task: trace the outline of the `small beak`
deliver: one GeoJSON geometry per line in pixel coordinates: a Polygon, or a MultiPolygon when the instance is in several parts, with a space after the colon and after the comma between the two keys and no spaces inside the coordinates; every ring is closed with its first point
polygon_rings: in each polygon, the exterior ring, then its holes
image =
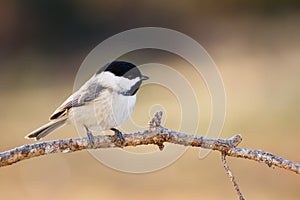
{"type": "Polygon", "coordinates": [[[145,80],[149,79],[149,77],[144,75],[142,75],[141,78],[141,80],[145,80]]]}

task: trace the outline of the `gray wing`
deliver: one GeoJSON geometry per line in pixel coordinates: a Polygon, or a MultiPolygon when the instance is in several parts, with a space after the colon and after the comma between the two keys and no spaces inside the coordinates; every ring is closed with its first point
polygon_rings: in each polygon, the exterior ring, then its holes
{"type": "Polygon", "coordinates": [[[97,82],[96,76],[94,76],[89,80],[76,92],[67,99],[62,105],[58,107],[50,117],[50,120],[58,119],[66,114],[70,108],[74,107],[78,107],[94,101],[94,100],[99,98],[100,94],[107,88],[102,86],[102,85],[97,82]]]}

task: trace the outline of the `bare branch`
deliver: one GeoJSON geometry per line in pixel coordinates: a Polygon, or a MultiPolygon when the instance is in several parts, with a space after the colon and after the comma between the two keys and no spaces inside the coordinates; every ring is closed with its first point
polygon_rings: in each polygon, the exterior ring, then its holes
{"type": "Polygon", "coordinates": [[[55,153],[68,153],[78,151],[85,149],[102,148],[116,148],[130,146],[146,145],[151,144],[158,145],[162,149],[165,142],[186,146],[199,147],[219,151],[225,153],[226,156],[248,159],[266,163],[269,167],[274,166],[295,172],[298,174],[300,173],[300,165],[282,158],[273,154],[265,152],[261,150],[253,150],[245,148],[239,148],[235,147],[242,141],[241,135],[236,135],[231,138],[226,140],[209,138],[202,136],[195,135],[178,132],[160,126],[160,122],[162,114],[161,112],[155,114],[154,118],[149,122],[150,128],[141,132],[128,134],[124,134],[124,142],[122,147],[118,140],[116,142],[114,135],[95,136],[94,146],[89,145],[87,137],[81,138],[47,141],[26,145],[0,153],[0,167],[10,165],[23,160],[44,155],[55,153]]]}
{"type": "Polygon", "coordinates": [[[115,138],[117,137],[111,135],[99,136],[94,137],[93,146],[86,137],[82,138],[49,141],[26,145],[0,153],[0,167],[7,166],[23,160],[44,155],[56,153],[68,153],[78,151],[85,149],[110,148],[122,148],[128,146],[133,146],[153,144],[158,146],[160,150],[163,150],[165,142],[186,146],[199,147],[214,150],[221,152],[221,157],[223,165],[226,171],[234,185],[234,187],[239,196],[240,200],[243,200],[244,198],[234,177],[226,161],[226,156],[242,158],[266,163],[270,167],[277,167],[296,172],[296,174],[300,174],[300,165],[291,161],[282,158],[273,154],[259,150],[253,150],[245,148],[239,148],[235,147],[242,141],[241,135],[236,135],[226,140],[209,138],[202,136],[188,134],[174,131],[170,129],[162,127],[161,124],[162,112],[158,112],[149,123],[149,129],[141,132],[133,133],[124,135],[124,140],[122,144],[115,138]]]}

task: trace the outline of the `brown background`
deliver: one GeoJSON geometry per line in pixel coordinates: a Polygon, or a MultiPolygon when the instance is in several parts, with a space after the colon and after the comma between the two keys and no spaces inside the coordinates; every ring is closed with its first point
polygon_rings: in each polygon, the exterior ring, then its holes
{"type": "MultiPolygon", "coordinates": [[[[245,137],[241,146],[269,151],[299,163],[300,119],[300,91],[299,87],[300,63],[300,18],[298,1],[229,1],[225,2],[171,1],[115,1],[108,3],[96,3],[96,1],[32,1],[9,1],[0,3],[0,64],[1,118],[0,151],[5,150],[31,142],[23,139],[26,134],[45,122],[54,109],[72,92],[76,72],[85,56],[99,43],[108,37],[121,31],[142,26],[154,26],[170,28],[180,31],[197,40],[209,53],[217,65],[223,78],[227,96],[227,113],[225,125],[221,137],[225,139],[239,132],[245,137]]],[[[157,172],[138,175],[118,172],[104,166],[85,151],[71,154],[59,154],[28,160],[9,167],[0,168],[0,190],[2,199],[134,199],[142,198],[147,199],[237,199],[232,186],[222,167],[218,153],[214,152],[203,160],[198,160],[198,149],[190,148],[179,160],[170,166],[157,172]]],[[[232,158],[229,163],[247,199],[300,199],[300,180],[298,175],[279,169],[271,169],[263,164],[232,158]]],[[[65,127],[46,139],[77,137],[75,130],[71,127],[65,127]]],[[[206,107],[207,97],[203,97],[203,102],[199,102],[203,109],[204,118],[203,127],[209,118],[209,111],[206,107]]],[[[141,119],[141,123],[147,124],[148,118],[136,109],[134,116],[141,119]]],[[[143,93],[147,93],[146,88],[138,94],[138,108],[143,107],[143,93]]],[[[185,67],[175,60],[170,62],[185,71],[185,67]]],[[[177,126],[169,123],[170,128],[177,126]]],[[[154,103],[160,99],[152,99],[154,103]]],[[[141,152],[145,147],[139,147],[141,152]]]]}

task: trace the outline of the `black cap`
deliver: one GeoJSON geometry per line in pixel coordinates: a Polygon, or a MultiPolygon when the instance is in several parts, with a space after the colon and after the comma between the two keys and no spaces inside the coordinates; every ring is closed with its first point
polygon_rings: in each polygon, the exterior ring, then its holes
{"type": "Polygon", "coordinates": [[[106,65],[97,72],[97,74],[99,74],[104,71],[107,71],[112,73],[117,76],[122,77],[122,76],[127,78],[129,79],[133,79],[137,77],[142,77],[141,73],[137,67],[133,64],[128,62],[122,61],[115,61],[111,63],[106,65]]]}

